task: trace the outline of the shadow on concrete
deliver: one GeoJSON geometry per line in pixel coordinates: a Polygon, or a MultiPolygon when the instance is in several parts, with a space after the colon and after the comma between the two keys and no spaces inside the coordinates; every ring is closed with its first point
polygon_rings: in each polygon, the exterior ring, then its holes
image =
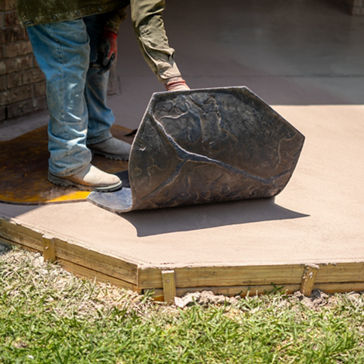
{"type": "Polygon", "coordinates": [[[273,199],[241,201],[174,208],[146,211],[137,211],[119,215],[134,225],[137,231],[137,236],[142,237],[182,231],[187,231],[204,229],[222,226],[275,220],[294,219],[308,217],[309,215],[293,211],[277,205],[273,199]]]}

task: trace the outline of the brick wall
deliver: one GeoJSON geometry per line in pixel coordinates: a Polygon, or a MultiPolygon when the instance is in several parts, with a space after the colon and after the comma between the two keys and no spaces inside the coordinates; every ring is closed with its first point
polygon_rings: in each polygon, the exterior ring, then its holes
{"type": "Polygon", "coordinates": [[[0,121],[17,117],[34,111],[41,110],[46,108],[45,96],[45,85],[44,76],[36,64],[28,38],[25,30],[18,22],[15,10],[15,0],[0,0],[0,121]]]}

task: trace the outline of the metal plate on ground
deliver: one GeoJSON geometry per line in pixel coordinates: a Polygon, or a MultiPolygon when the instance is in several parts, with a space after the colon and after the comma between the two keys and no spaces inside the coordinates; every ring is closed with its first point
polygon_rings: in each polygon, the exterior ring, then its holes
{"type": "MultiPolygon", "coordinates": [[[[49,153],[48,151],[47,126],[43,126],[10,140],[0,141],[0,202],[16,204],[24,204],[35,205],[49,203],[59,203],[85,200],[90,192],[88,191],[82,191],[75,187],[67,187],[57,186],[49,182],[47,178],[49,153]]],[[[107,172],[112,173],[127,169],[127,162],[110,160],[99,156],[94,156],[92,163],[99,168],[107,172]]],[[[113,135],[130,143],[132,142],[133,136],[127,136],[132,130],[116,125],[112,127],[113,135]]]]}

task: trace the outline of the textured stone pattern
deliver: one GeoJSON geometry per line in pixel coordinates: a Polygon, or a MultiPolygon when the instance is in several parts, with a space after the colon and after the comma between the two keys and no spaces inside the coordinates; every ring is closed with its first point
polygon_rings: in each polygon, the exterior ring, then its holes
{"type": "Polygon", "coordinates": [[[15,0],[0,0],[0,121],[13,118],[18,117],[31,112],[44,109],[46,107],[45,96],[45,81],[42,73],[36,64],[28,38],[25,30],[19,23],[15,9],[15,0]]]}
{"type": "Polygon", "coordinates": [[[272,197],[279,193],[285,186],[290,178],[296,165],[304,140],[303,135],[299,132],[247,88],[239,87],[154,94],[145,115],[134,142],[129,163],[129,177],[133,200],[133,209],[148,209],[210,202],[272,197]]]}
{"type": "Polygon", "coordinates": [[[212,202],[271,197],[279,193],[289,181],[298,160],[304,141],[304,136],[248,89],[244,87],[234,87],[173,92],[156,93],[152,97],[133,143],[129,164],[129,181],[123,180],[123,189],[110,193],[91,192],[89,200],[98,205],[115,212],[126,212],[139,209],[150,209],[212,202]]]}

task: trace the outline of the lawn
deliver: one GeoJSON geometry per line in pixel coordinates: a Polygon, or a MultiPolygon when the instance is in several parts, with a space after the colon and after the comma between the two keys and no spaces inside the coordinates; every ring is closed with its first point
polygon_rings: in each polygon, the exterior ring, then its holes
{"type": "Polygon", "coordinates": [[[313,297],[305,298],[301,294],[287,295],[280,291],[261,296],[210,299],[210,294],[196,295],[196,301],[183,308],[154,302],[149,295],[140,295],[108,285],[80,279],[70,274],[55,264],[45,263],[40,255],[15,249],[4,251],[0,251],[0,363],[364,363],[364,294],[354,293],[330,295],[315,291],[313,297]]]}

